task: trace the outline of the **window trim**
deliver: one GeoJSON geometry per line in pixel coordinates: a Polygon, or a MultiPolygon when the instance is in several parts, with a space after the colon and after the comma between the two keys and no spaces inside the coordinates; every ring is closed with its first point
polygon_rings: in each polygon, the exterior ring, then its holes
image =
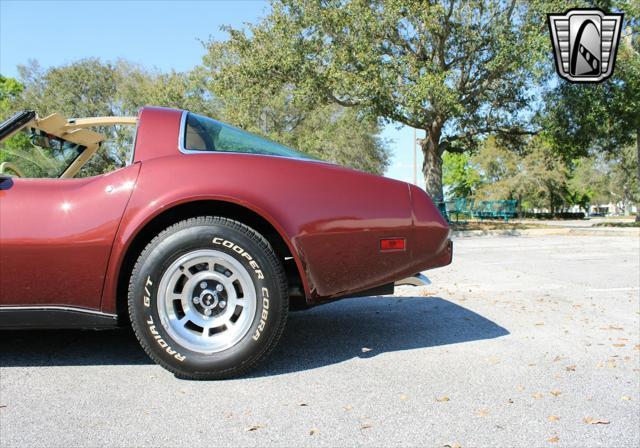
{"type": "Polygon", "coordinates": [[[179,151],[185,154],[206,153],[206,151],[190,150],[186,149],[185,144],[186,123],[188,111],[184,110],[183,109],[180,121],[179,138],[178,136],[179,141],[178,143],[179,151]]]}
{"type": "MultiPolygon", "coordinates": [[[[179,137],[178,148],[180,153],[187,154],[232,154],[252,156],[282,158],[292,160],[299,160],[303,161],[324,163],[333,165],[333,163],[323,160],[308,156],[305,158],[299,158],[288,156],[272,154],[250,153],[238,151],[221,151],[215,150],[211,151],[197,150],[190,150],[185,147],[186,127],[187,117],[190,112],[183,109],[180,121],[179,137]]],[[[260,138],[262,137],[258,136],[256,137],[260,138]]]]}

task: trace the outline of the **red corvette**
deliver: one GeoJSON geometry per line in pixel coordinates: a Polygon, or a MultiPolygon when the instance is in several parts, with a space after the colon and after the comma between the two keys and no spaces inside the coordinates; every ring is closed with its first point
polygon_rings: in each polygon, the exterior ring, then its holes
{"type": "Polygon", "coordinates": [[[153,360],[180,377],[204,379],[238,376],[264,358],[276,344],[284,328],[289,307],[304,307],[347,297],[392,293],[398,282],[419,284],[422,278],[417,272],[451,263],[452,249],[448,226],[427,194],[415,186],[322,162],[288,148],[217,121],[181,110],[147,107],[136,117],[66,119],[56,113],[41,119],[33,112],[21,112],[0,124],[0,141],[22,131],[40,154],[49,155],[49,178],[24,178],[19,156],[0,164],[0,328],[100,328],[131,324],[144,350],[153,360]],[[134,148],[128,164],[107,174],[85,178],[73,178],[106,138],[88,128],[108,125],[137,126],[134,148]]]}

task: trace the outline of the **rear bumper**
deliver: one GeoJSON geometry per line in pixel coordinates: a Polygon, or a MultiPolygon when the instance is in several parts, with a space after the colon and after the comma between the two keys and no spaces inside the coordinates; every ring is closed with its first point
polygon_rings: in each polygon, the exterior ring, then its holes
{"type": "Polygon", "coordinates": [[[426,286],[431,284],[431,282],[424,274],[419,273],[410,277],[404,278],[406,279],[399,280],[394,283],[394,286],[404,286],[402,285],[411,286],[426,286]]]}

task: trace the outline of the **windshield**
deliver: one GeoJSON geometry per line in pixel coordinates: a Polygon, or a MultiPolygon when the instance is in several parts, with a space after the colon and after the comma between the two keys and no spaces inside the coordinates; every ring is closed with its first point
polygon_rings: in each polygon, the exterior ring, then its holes
{"type": "Polygon", "coordinates": [[[211,151],[244,153],[280,156],[295,158],[313,159],[313,157],[266,139],[210,118],[191,113],[188,113],[185,126],[183,146],[185,150],[196,151],[211,151]]]}
{"type": "Polygon", "coordinates": [[[67,169],[83,152],[86,148],[85,146],[70,142],[37,129],[23,129],[22,131],[0,143],[0,166],[3,166],[3,172],[29,178],[53,178],[60,177],[67,169]]]}

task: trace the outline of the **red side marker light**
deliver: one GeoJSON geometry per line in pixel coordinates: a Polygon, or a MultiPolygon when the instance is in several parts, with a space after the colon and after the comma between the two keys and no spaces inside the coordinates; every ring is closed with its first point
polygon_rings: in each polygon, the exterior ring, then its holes
{"type": "Polygon", "coordinates": [[[405,250],[405,238],[389,238],[385,239],[380,239],[380,251],[401,251],[405,250]]]}

